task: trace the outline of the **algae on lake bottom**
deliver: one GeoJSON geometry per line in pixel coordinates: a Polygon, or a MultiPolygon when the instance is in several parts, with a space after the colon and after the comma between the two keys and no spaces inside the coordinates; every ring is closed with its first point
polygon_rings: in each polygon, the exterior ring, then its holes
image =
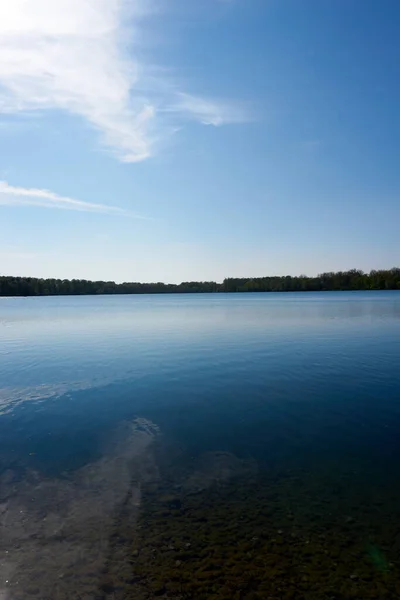
{"type": "Polygon", "coordinates": [[[398,599],[400,595],[399,571],[395,563],[400,547],[395,535],[389,536],[390,529],[381,530],[377,512],[380,500],[371,498],[371,503],[359,508],[356,519],[352,514],[358,504],[351,494],[331,494],[337,474],[296,472],[261,473],[250,470],[211,483],[209,476],[205,476],[206,486],[202,489],[190,489],[181,478],[167,477],[149,485],[144,494],[137,532],[131,548],[132,580],[136,588],[120,597],[149,599],[156,597],[203,600],[261,599],[278,600],[325,600],[398,599]],[[385,559],[383,550],[377,550],[380,539],[387,547],[391,562],[385,559]],[[327,484],[329,475],[333,481],[331,487],[327,484]]]}

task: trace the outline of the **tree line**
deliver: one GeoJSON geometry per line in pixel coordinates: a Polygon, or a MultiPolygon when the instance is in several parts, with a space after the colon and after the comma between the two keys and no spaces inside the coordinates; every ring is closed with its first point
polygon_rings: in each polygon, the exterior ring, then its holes
{"type": "Polygon", "coordinates": [[[323,273],[315,277],[309,277],[305,275],[295,276],[276,276],[256,278],[226,278],[222,283],[210,282],[183,282],[179,284],[125,282],[119,284],[112,281],[91,281],[79,279],[68,280],[25,277],[0,276],[0,296],[36,296],[61,295],[138,294],[182,293],[249,292],[279,292],[359,290],[400,290],[400,268],[393,268],[388,270],[373,270],[368,273],[355,269],[344,271],[323,273]]]}

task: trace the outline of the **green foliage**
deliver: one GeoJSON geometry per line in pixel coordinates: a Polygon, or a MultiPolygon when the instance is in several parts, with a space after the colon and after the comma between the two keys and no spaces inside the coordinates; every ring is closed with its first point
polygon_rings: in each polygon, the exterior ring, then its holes
{"type": "Polygon", "coordinates": [[[259,278],[225,279],[221,287],[221,291],[228,292],[264,292],[289,291],[293,292],[302,291],[369,290],[400,289],[400,268],[394,268],[389,270],[372,271],[368,274],[356,269],[344,272],[332,272],[320,274],[316,277],[309,277],[302,275],[294,277],[288,276],[279,277],[281,276],[259,278]]]}
{"type": "Polygon", "coordinates": [[[214,282],[185,282],[180,284],[148,283],[127,282],[119,284],[111,281],[97,281],[79,280],[41,279],[26,277],[22,277],[0,276],[0,296],[13,296],[82,295],[119,294],[138,294],[161,293],[195,293],[214,292],[218,291],[218,285],[214,282]]]}
{"type": "Polygon", "coordinates": [[[344,272],[332,272],[320,274],[316,277],[298,276],[279,276],[256,278],[227,278],[220,284],[213,282],[184,282],[177,284],[125,282],[118,285],[114,282],[78,280],[42,279],[27,277],[0,276],[0,296],[78,295],[121,294],[186,293],[243,292],[279,292],[357,290],[400,290],[400,268],[393,268],[389,270],[372,270],[369,274],[355,269],[344,272]]]}

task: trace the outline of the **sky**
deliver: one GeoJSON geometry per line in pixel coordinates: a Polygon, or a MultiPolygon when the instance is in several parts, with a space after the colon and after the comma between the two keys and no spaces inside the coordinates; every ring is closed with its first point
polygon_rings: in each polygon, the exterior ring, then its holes
{"type": "Polygon", "coordinates": [[[354,268],[366,270],[400,266],[400,9],[399,0],[12,0],[0,0],[0,275],[171,282],[289,274],[309,274],[354,268]]]}

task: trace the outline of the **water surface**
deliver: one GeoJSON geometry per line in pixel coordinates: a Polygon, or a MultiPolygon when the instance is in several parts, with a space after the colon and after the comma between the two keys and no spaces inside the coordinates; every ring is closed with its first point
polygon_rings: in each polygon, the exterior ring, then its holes
{"type": "Polygon", "coordinates": [[[400,541],[400,446],[398,433],[400,424],[400,292],[327,292],[317,293],[19,298],[0,298],[0,519],[5,532],[0,593],[6,598],[119,597],[267,598],[396,598],[400,541]],[[40,566],[28,558],[37,552],[38,544],[58,559],[44,555],[40,566]],[[47,585],[32,583],[50,562],[47,585]],[[94,514],[91,529],[83,527],[89,512],[94,514]],[[98,521],[104,522],[104,535],[98,539],[98,521]],[[22,522],[10,532],[18,510],[22,522]]]}

